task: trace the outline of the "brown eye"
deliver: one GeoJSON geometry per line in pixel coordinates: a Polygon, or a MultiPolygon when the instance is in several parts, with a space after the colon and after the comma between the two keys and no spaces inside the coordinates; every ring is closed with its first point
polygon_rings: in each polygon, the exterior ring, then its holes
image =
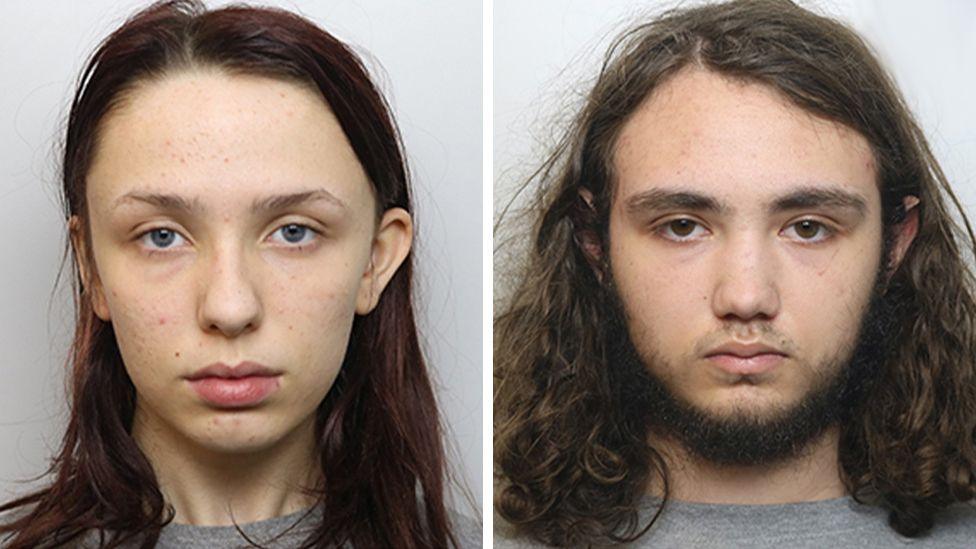
{"type": "Polygon", "coordinates": [[[801,238],[807,240],[814,239],[819,234],[820,230],[823,226],[818,222],[810,220],[804,220],[796,223],[795,226],[797,235],[801,238]]]}
{"type": "Polygon", "coordinates": [[[686,237],[692,234],[697,223],[689,219],[677,219],[668,223],[668,226],[674,235],[680,237],[686,237]]]}
{"type": "Polygon", "coordinates": [[[823,223],[810,219],[806,219],[795,222],[786,228],[787,233],[794,233],[796,234],[787,236],[802,243],[817,244],[828,240],[833,236],[834,232],[831,228],[823,223]]]}

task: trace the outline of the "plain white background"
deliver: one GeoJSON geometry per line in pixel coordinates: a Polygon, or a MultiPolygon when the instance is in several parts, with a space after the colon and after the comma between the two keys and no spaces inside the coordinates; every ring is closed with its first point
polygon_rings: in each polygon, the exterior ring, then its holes
{"type": "MultiPolygon", "coordinates": [[[[482,495],[482,65],[482,5],[476,0],[436,0],[419,3],[384,0],[279,1],[267,2],[302,14],[356,48],[391,103],[402,131],[413,174],[417,225],[417,300],[421,336],[438,388],[439,402],[457,455],[450,461],[479,503],[482,495]]],[[[66,418],[63,367],[73,328],[69,272],[64,273],[57,292],[52,294],[64,244],[65,228],[58,204],[57,150],[75,79],[96,44],[148,0],[27,1],[4,2],[4,16],[0,22],[0,72],[3,92],[0,96],[0,337],[2,380],[0,384],[0,499],[6,500],[28,487],[14,481],[43,473],[58,446],[66,418]]],[[[228,3],[212,1],[206,4],[212,8],[228,3]]],[[[460,502],[456,503],[462,512],[472,513],[460,502]]]]}
{"type": "MultiPolygon", "coordinates": [[[[531,2],[495,0],[493,28],[494,53],[493,90],[494,213],[496,218],[528,175],[537,168],[566,119],[577,111],[580,98],[588,91],[611,39],[634,22],[677,5],[696,5],[702,2],[647,0],[535,0],[531,2]]],[[[972,100],[976,82],[976,1],[952,0],[919,2],[912,0],[798,0],[801,5],[848,22],[868,40],[896,80],[926,134],[936,156],[971,218],[976,216],[976,104],[972,100]]],[[[501,241],[495,233],[495,299],[509,287],[504,267],[526,238],[501,241]]],[[[502,235],[508,237],[520,228],[506,222],[502,235]]],[[[521,206],[532,191],[520,194],[513,208],[521,206]]]]}

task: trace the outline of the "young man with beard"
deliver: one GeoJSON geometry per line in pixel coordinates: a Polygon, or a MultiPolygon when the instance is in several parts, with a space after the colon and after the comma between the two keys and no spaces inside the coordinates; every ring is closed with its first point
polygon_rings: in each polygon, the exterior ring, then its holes
{"type": "Polygon", "coordinates": [[[971,505],[976,484],[976,339],[973,277],[961,253],[976,247],[968,221],[900,95],[859,37],[841,24],[779,0],[756,0],[678,10],[637,28],[617,41],[580,115],[540,174],[539,222],[522,278],[495,323],[495,376],[496,546],[582,546],[630,543],[642,547],[843,546],[890,547],[911,541],[923,547],[976,546],[976,516],[971,505]],[[966,229],[953,224],[947,202],[958,208],[966,229]]]}

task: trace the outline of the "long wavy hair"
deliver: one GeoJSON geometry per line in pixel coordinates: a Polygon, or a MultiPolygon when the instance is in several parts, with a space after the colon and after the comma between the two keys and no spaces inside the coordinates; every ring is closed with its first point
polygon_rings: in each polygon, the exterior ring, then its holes
{"type": "MultiPolygon", "coordinates": [[[[769,86],[803,110],[854,129],[869,141],[876,163],[886,241],[903,218],[902,199],[911,195],[920,198],[918,234],[899,267],[890,271],[885,296],[895,306],[889,352],[863,406],[841,427],[840,458],[843,482],[854,499],[886,508],[891,528],[905,536],[919,536],[931,529],[937,512],[953,503],[972,500],[976,483],[976,374],[976,306],[973,275],[968,265],[976,246],[971,226],[902,96],[862,39],[843,24],[808,11],[787,0],[746,0],[674,10],[633,28],[614,41],[584,105],[548,159],[525,183],[539,188],[527,211],[537,213],[530,247],[520,262],[511,292],[494,319],[496,511],[520,535],[563,547],[634,540],[649,530],[668,501],[668,470],[647,429],[651,408],[635,407],[615,373],[607,319],[608,291],[593,266],[594,250],[605,249],[613,182],[612,153],[623,125],[646,97],[681,68],[695,65],[720,75],[769,86]],[[654,516],[642,521],[638,505],[651,485],[665,495],[654,516]]],[[[495,230],[507,228],[502,218],[495,230]]]]}
{"type": "MultiPolygon", "coordinates": [[[[86,203],[86,177],[98,142],[100,124],[134,86],[162,78],[169,73],[201,67],[292,82],[317,92],[334,113],[372,185],[379,213],[395,207],[411,210],[408,176],[400,135],[384,98],[372,82],[361,60],[350,48],[306,19],[282,10],[232,6],[210,12],[197,0],[157,2],[132,17],[100,44],[82,72],[70,110],[61,166],[64,214],[80,216],[88,250],[92,250],[86,203]]],[[[324,517],[302,547],[444,547],[457,544],[444,506],[445,462],[438,411],[417,336],[411,294],[412,261],[409,255],[387,286],[373,312],[355,318],[341,373],[317,410],[315,428],[318,459],[329,480],[323,491],[311,490],[324,517]]],[[[10,534],[6,548],[60,547],[93,530],[112,534],[103,546],[116,548],[129,539],[148,549],[156,544],[161,528],[173,521],[174,509],[165,503],[151,466],[130,435],[137,392],[125,371],[112,326],[98,319],[82,286],[76,257],[72,255],[73,285],[77,324],[70,354],[70,417],[61,447],[46,474],[54,478],[50,486],[2,505],[0,511],[29,510],[15,521],[0,526],[0,534],[10,534]]],[[[61,269],[72,248],[66,247],[61,269]]]]}

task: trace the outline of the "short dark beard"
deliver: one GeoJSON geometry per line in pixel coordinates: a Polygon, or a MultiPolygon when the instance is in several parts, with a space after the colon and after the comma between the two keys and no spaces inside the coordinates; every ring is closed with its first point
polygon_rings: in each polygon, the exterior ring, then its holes
{"type": "MultiPolygon", "coordinates": [[[[612,288],[608,293],[610,316],[606,324],[611,378],[621,405],[630,410],[624,414],[641,416],[650,433],[672,438],[693,455],[713,464],[727,466],[747,466],[782,462],[798,456],[830,427],[844,422],[859,413],[884,362],[893,325],[893,310],[889,299],[884,296],[883,272],[879,272],[875,279],[869,303],[862,317],[857,337],[851,351],[817,367],[824,374],[817,384],[797,403],[763,416],[737,414],[717,416],[695,406],[675,394],[638,353],[626,327],[626,316],[618,295],[612,288]]],[[[653,364],[661,360],[653,356],[646,360],[653,364]]]]}

